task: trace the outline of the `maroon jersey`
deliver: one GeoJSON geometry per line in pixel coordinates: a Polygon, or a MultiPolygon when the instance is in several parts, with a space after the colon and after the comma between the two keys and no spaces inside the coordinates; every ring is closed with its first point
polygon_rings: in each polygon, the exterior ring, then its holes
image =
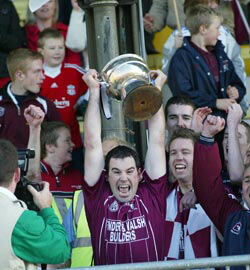
{"type": "Polygon", "coordinates": [[[56,107],[60,113],[62,119],[70,128],[72,140],[77,148],[82,146],[82,140],[80,132],[79,124],[77,120],[76,109],[76,104],[78,100],[87,90],[87,86],[82,79],[83,73],[84,73],[83,69],[76,65],[68,64],[64,64],[61,70],[60,74],[55,77],[45,72],[45,79],[42,85],[41,90],[41,95],[46,97],[52,101],[53,101],[56,107]]]}
{"type": "Polygon", "coordinates": [[[25,98],[21,104],[19,104],[16,98],[10,90],[10,84],[4,87],[1,91],[0,100],[0,138],[8,139],[18,148],[27,148],[28,141],[29,137],[29,127],[26,122],[24,115],[24,110],[30,105],[34,105],[40,107],[45,113],[44,121],[61,121],[60,115],[57,110],[54,104],[50,101],[45,98],[32,93],[29,93],[25,98]]]}
{"type": "Polygon", "coordinates": [[[83,176],[80,171],[77,170],[72,168],[69,164],[65,164],[64,168],[56,175],[54,173],[51,167],[45,161],[41,161],[41,172],[42,170],[41,176],[43,181],[46,181],[50,183],[50,189],[53,195],[57,195],[55,196],[60,197],[66,198],[65,197],[73,198],[74,191],[82,189],[83,177],[83,176]]]}
{"type": "Polygon", "coordinates": [[[167,239],[166,243],[167,253],[166,260],[181,259],[191,259],[205,257],[214,257],[218,256],[216,244],[216,238],[215,229],[212,223],[200,205],[201,204],[196,204],[196,209],[187,209],[181,212],[179,210],[179,205],[183,195],[177,181],[176,181],[169,190],[170,192],[167,197],[166,204],[167,202],[166,217],[167,239]]]}
{"type": "Polygon", "coordinates": [[[195,145],[194,157],[193,180],[193,186],[198,200],[207,214],[213,222],[218,230],[223,234],[228,217],[235,212],[244,209],[237,200],[231,198],[226,191],[221,177],[221,162],[217,144],[207,145],[201,141],[195,145]]]}
{"type": "Polygon", "coordinates": [[[134,198],[130,202],[124,203],[118,201],[113,195],[108,182],[107,183],[105,173],[103,172],[98,182],[94,187],[90,187],[84,182],[84,188],[86,213],[91,233],[95,264],[113,264],[124,263],[145,262],[163,260],[165,252],[165,228],[164,223],[166,191],[167,180],[166,175],[153,182],[144,171],[143,177],[144,181],[139,184],[138,190],[134,198]]]}

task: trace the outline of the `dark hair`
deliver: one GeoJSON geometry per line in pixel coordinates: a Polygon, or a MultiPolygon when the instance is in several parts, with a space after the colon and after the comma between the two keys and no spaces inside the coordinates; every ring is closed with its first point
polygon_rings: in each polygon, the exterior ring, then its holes
{"type": "Polygon", "coordinates": [[[66,124],[62,122],[58,121],[52,121],[48,122],[44,122],[42,125],[41,132],[41,159],[45,158],[47,153],[46,150],[46,145],[55,145],[56,147],[57,140],[59,136],[59,130],[63,128],[70,130],[69,126],[66,124]]]}
{"type": "Polygon", "coordinates": [[[189,97],[182,95],[180,96],[174,96],[169,99],[166,104],[165,109],[165,115],[166,119],[168,115],[168,110],[171,105],[186,105],[191,106],[195,111],[196,107],[194,103],[189,97]]]}
{"type": "Polygon", "coordinates": [[[15,147],[10,141],[2,139],[0,139],[0,185],[3,186],[8,187],[10,184],[15,171],[18,167],[18,158],[17,151],[15,147]]]}
{"type": "Polygon", "coordinates": [[[140,160],[138,156],[137,152],[129,147],[122,145],[120,145],[114,148],[110,151],[108,153],[105,159],[105,168],[107,172],[109,169],[109,165],[111,158],[118,159],[123,159],[127,157],[131,157],[134,158],[137,169],[140,168],[140,160]]]}
{"type": "Polygon", "coordinates": [[[170,146],[172,142],[176,139],[180,138],[185,139],[190,139],[193,143],[194,144],[198,139],[198,135],[192,130],[188,128],[181,128],[181,127],[175,130],[174,131],[169,141],[168,145],[168,149],[170,149],[170,146]]]}

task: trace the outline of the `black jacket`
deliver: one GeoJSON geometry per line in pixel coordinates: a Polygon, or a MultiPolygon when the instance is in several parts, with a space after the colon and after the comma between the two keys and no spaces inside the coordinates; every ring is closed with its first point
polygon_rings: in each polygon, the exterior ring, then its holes
{"type": "Polygon", "coordinates": [[[25,40],[26,40],[24,32],[19,24],[19,17],[15,8],[13,4],[10,0],[0,0],[0,78],[8,77],[8,73],[6,64],[6,60],[7,56],[12,50],[16,49],[25,45],[25,40]]]}

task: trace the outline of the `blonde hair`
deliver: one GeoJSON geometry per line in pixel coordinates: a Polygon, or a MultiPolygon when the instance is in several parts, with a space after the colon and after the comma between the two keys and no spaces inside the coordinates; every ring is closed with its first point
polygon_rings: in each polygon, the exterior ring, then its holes
{"type": "MultiPolygon", "coordinates": [[[[27,16],[26,14],[27,22],[25,23],[30,24],[35,24],[36,22],[36,17],[35,13],[36,12],[32,13],[29,8],[27,10],[27,16]]],[[[59,14],[59,4],[58,0],[53,0],[55,1],[56,9],[55,7],[55,12],[53,18],[53,24],[57,23],[58,22],[59,14]]]]}
{"type": "Polygon", "coordinates": [[[186,13],[188,9],[193,7],[197,5],[204,5],[208,6],[211,2],[214,2],[218,4],[218,5],[220,4],[220,0],[185,0],[184,5],[184,13],[186,13]]]}
{"type": "Polygon", "coordinates": [[[13,81],[15,78],[15,73],[19,70],[20,70],[25,73],[28,69],[29,67],[29,63],[35,60],[41,59],[42,61],[43,59],[43,57],[39,52],[33,51],[29,49],[24,48],[21,48],[14,50],[8,55],[7,60],[7,66],[10,77],[13,81]]]}
{"type": "Polygon", "coordinates": [[[187,28],[190,30],[191,34],[191,35],[198,34],[200,29],[200,26],[204,25],[207,27],[208,27],[212,24],[214,17],[218,17],[221,21],[222,20],[220,14],[215,10],[207,6],[203,5],[198,5],[193,7],[188,8],[187,12],[186,23],[187,28]]]}

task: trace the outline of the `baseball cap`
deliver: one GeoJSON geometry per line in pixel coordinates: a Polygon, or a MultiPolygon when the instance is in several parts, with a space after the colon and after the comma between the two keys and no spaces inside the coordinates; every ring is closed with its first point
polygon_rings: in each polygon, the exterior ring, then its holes
{"type": "Polygon", "coordinates": [[[30,10],[32,13],[36,11],[41,7],[48,2],[50,1],[48,0],[29,0],[29,6],[30,10]]]}

